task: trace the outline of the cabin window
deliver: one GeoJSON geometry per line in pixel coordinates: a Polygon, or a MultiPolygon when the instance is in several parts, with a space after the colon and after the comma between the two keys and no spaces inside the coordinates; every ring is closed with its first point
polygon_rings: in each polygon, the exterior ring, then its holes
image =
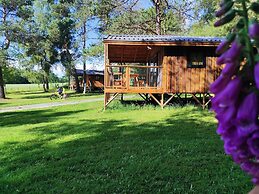
{"type": "Polygon", "coordinates": [[[203,53],[199,52],[193,52],[188,55],[187,67],[190,68],[205,68],[206,66],[206,58],[203,53]]]}

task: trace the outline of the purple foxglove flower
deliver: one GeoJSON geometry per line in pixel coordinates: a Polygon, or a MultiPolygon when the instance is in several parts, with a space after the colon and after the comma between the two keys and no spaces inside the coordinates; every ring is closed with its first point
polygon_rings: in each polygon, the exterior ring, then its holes
{"type": "Polygon", "coordinates": [[[223,90],[229,82],[230,81],[230,77],[226,76],[225,77],[222,73],[210,86],[210,91],[215,94],[219,93],[219,92],[223,91],[223,90]]]}
{"type": "Polygon", "coordinates": [[[259,177],[256,177],[252,179],[252,181],[255,185],[259,185],[259,177]]]}
{"type": "Polygon", "coordinates": [[[221,56],[217,58],[216,64],[219,65],[221,65],[225,63],[226,53],[227,55],[226,51],[225,53],[221,54],[221,56]]]}
{"type": "Polygon", "coordinates": [[[236,41],[234,41],[231,46],[231,47],[226,53],[224,62],[227,63],[235,62],[238,58],[239,57],[243,47],[241,44],[236,41]]]}
{"type": "Polygon", "coordinates": [[[259,24],[256,22],[253,23],[249,25],[249,31],[248,29],[249,33],[249,36],[254,39],[259,38],[259,24]]]}
{"type": "Polygon", "coordinates": [[[258,171],[259,167],[259,163],[257,163],[247,160],[249,161],[247,161],[242,164],[241,165],[241,169],[243,170],[254,177],[255,178],[259,178],[259,169],[258,171]]]}
{"type": "MultiPolygon", "coordinates": [[[[259,131],[256,132],[251,136],[253,137],[250,137],[247,141],[247,143],[252,154],[253,154],[257,157],[259,157],[259,131]]],[[[259,128],[257,129],[259,130],[259,128]]]]}
{"type": "Polygon", "coordinates": [[[239,96],[239,93],[241,89],[242,83],[240,78],[238,77],[235,78],[229,82],[227,86],[225,87],[223,91],[222,91],[213,98],[212,101],[213,110],[218,107],[219,108],[225,108],[230,106],[236,103],[237,100],[239,96]]]}
{"type": "Polygon", "coordinates": [[[259,62],[257,63],[256,64],[254,69],[254,73],[255,83],[258,90],[259,88],[259,62]]]}
{"type": "Polygon", "coordinates": [[[253,92],[252,92],[244,98],[243,102],[241,104],[238,109],[236,120],[236,125],[239,131],[240,135],[244,135],[244,136],[248,135],[257,129],[257,124],[256,126],[259,110],[259,103],[258,96],[253,92]]]}
{"type": "Polygon", "coordinates": [[[245,143],[246,143],[246,138],[241,136],[238,134],[238,130],[234,127],[233,126],[229,128],[226,128],[225,132],[224,130],[222,134],[222,139],[225,141],[233,141],[236,146],[240,146],[245,143]]]}
{"type": "Polygon", "coordinates": [[[231,155],[237,151],[237,147],[234,143],[233,141],[225,141],[224,144],[224,149],[226,154],[231,155]]]}
{"type": "Polygon", "coordinates": [[[225,52],[228,48],[230,44],[228,40],[225,40],[221,42],[217,48],[216,51],[217,54],[221,54],[225,52]]]}
{"type": "Polygon", "coordinates": [[[234,3],[233,1],[227,1],[229,2],[224,2],[221,7],[221,9],[216,12],[216,17],[220,17],[230,10],[234,3]]]}
{"type": "Polygon", "coordinates": [[[222,69],[222,74],[226,76],[232,77],[234,75],[238,68],[238,62],[235,62],[231,63],[227,63],[223,70],[222,69]]]}
{"type": "Polygon", "coordinates": [[[218,119],[219,123],[220,123],[224,126],[221,127],[228,128],[229,128],[233,126],[235,116],[237,111],[235,106],[230,106],[228,107],[221,107],[215,108],[215,112],[217,113],[216,118],[218,119]]]}
{"type": "Polygon", "coordinates": [[[236,14],[236,11],[235,10],[231,10],[229,11],[228,11],[226,15],[222,18],[215,22],[214,25],[216,27],[221,26],[231,21],[235,18],[236,14]]]}

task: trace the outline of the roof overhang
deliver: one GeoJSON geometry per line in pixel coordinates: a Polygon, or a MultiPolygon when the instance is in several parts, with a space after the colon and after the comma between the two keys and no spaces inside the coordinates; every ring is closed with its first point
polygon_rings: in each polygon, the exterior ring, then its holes
{"type": "Polygon", "coordinates": [[[163,46],[216,46],[220,44],[224,39],[223,38],[215,37],[196,37],[180,36],[160,35],[109,35],[103,38],[103,40],[104,44],[108,44],[113,45],[111,44],[122,45],[144,45],[163,46]]]}

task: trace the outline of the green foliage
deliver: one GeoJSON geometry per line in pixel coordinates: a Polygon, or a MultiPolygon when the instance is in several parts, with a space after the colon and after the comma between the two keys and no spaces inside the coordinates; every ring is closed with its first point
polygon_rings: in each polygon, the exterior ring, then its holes
{"type": "MultiPolygon", "coordinates": [[[[128,12],[126,12],[122,15],[111,20],[111,25],[110,25],[105,33],[110,34],[156,34],[156,19],[155,9],[153,8],[148,8],[150,9],[145,9],[128,12]]],[[[161,30],[163,34],[178,34],[183,30],[181,22],[179,22],[183,20],[181,17],[171,10],[162,16],[161,30]]]]}
{"type": "Polygon", "coordinates": [[[14,67],[5,67],[7,66],[3,67],[3,72],[4,80],[5,84],[25,84],[29,83],[28,79],[26,77],[22,76],[22,71],[14,67]]]}

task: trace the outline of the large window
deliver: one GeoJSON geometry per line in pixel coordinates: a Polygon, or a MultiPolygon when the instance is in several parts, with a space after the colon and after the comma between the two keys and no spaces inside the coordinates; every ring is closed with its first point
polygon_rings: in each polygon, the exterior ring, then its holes
{"type": "Polygon", "coordinates": [[[192,52],[188,54],[187,59],[188,57],[187,62],[187,67],[190,68],[205,68],[206,66],[206,58],[202,52],[192,52]]]}

